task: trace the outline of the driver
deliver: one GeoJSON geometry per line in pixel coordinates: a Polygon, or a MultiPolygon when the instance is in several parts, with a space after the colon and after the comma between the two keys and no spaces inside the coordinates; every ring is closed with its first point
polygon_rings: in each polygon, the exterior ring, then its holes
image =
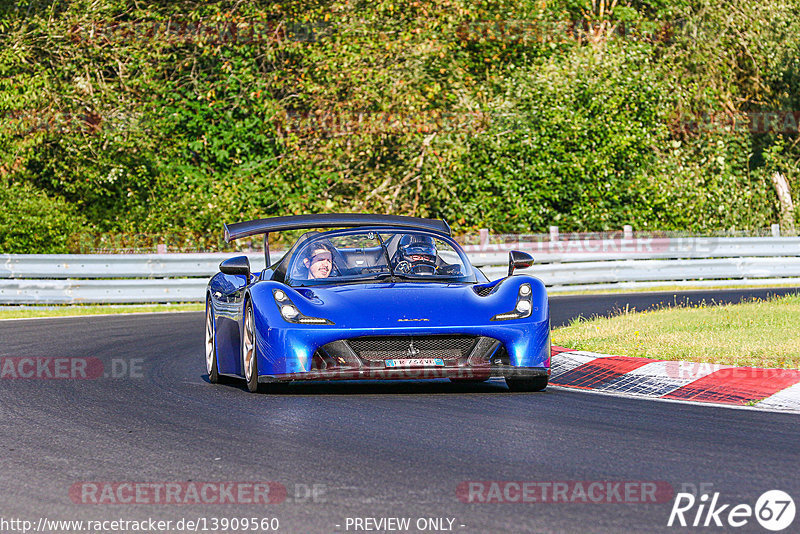
{"type": "Polygon", "coordinates": [[[332,246],[327,243],[321,241],[312,244],[306,249],[303,263],[308,270],[308,279],[318,279],[330,277],[333,269],[332,255],[332,246]]]}
{"type": "Polygon", "coordinates": [[[396,268],[399,272],[421,274],[436,274],[436,265],[437,251],[434,239],[430,236],[417,234],[406,234],[400,240],[398,244],[397,255],[397,263],[396,268]]]}

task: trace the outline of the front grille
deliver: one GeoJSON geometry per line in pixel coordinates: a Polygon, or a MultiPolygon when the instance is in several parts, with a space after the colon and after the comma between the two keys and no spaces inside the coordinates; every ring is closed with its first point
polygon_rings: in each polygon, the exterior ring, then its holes
{"type": "Polygon", "coordinates": [[[377,336],[353,338],[346,341],[355,354],[365,361],[382,361],[388,359],[432,358],[450,361],[468,356],[472,350],[477,340],[477,336],[453,335],[442,335],[440,336],[377,336]]]}

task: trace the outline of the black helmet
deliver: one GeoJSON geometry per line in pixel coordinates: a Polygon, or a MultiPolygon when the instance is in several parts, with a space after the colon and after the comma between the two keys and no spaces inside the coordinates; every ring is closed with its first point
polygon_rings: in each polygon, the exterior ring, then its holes
{"type": "Polygon", "coordinates": [[[400,240],[398,247],[398,253],[399,261],[407,261],[413,265],[435,265],[437,250],[434,240],[431,236],[416,234],[406,234],[400,240]],[[412,261],[412,256],[420,256],[412,261]]]}

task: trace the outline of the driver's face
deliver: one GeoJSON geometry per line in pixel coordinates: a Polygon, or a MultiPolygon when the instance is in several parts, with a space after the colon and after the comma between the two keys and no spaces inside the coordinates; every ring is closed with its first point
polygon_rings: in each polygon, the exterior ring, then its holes
{"type": "Polygon", "coordinates": [[[318,279],[319,278],[326,278],[330,275],[332,267],[332,258],[331,253],[324,249],[316,250],[314,254],[310,259],[303,260],[308,268],[310,278],[318,279]]]}

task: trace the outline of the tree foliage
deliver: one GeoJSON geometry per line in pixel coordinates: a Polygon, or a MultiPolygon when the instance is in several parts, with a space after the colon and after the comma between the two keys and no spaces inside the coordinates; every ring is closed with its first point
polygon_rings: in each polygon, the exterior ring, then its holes
{"type": "Polygon", "coordinates": [[[798,187],[797,113],[800,105],[800,4],[799,0],[730,1],[448,0],[230,1],[22,0],[0,6],[0,252],[67,252],[76,233],[175,232],[197,235],[220,231],[221,222],[294,213],[345,211],[381,212],[447,218],[458,233],[485,227],[498,232],[535,232],[557,223],[564,231],[617,229],[625,223],[644,230],[758,228],[779,220],[779,206],[769,178],[776,171],[787,175],[794,195],[798,187]]]}

